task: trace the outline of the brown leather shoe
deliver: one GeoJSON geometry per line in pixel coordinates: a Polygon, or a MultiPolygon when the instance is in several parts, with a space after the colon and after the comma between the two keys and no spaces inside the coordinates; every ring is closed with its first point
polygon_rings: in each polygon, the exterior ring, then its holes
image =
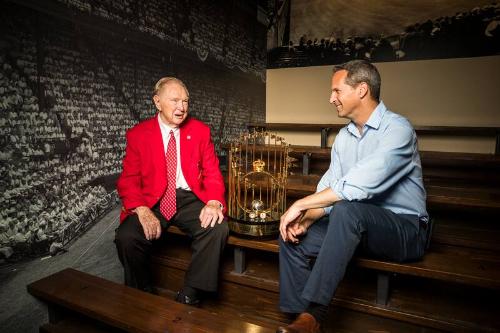
{"type": "Polygon", "coordinates": [[[320,325],[312,315],[306,312],[302,312],[296,319],[296,320],[289,325],[285,327],[279,327],[276,332],[279,333],[320,333],[320,325]]]}

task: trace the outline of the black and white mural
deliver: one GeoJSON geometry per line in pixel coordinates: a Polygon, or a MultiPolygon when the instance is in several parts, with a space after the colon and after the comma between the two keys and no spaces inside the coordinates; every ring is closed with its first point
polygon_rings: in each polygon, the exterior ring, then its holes
{"type": "Polygon", "coordinates": [[[219,154],[224,155],[222,144],[244,130],[247,123],[265,120],[265,84],[266,26],[257,21],[258,6],[256,1],[153,0],[149,1],[50,0],[46,1],[1,1],[0,7],[0,264],[32,256],[57,252],[117,204],[115,181],[120,172],[125,143],[125,131],[140,121],[153,115],[155,110],[150,96],[154,83],[163,76],[178,76],[188,85],[191,97],[190,110],[194,116],[209,124],[219,154]]]}
{"type": "Polygon", "coordinates": [[[377,62],[443,58],[473,57],[500,54],[500,2],[493,0],[429,0],[415,1],[389,0],[371,1],[355,0],[351,1],[325,0],[289,0],[278,2],[268,35],[274,41],[268,45],[269,67],[308,66],[340,63],[353,59],[366,59],[377,62]]]}

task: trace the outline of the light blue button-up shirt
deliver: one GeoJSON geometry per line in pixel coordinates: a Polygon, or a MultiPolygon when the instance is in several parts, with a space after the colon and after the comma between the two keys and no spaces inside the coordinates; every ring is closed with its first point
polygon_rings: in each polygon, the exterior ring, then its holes
{"type": "MultiPolygon", "coordinates": [[[[426,208],[426,194],[423,184],[421,161],[418,150],[416,133],[407,119],[388,110],[382,101],[380,102],[364,126],[361,135],[353,121],[341,129],[336,137],[331,153],[331,162],[329,168],[318,183],[317,192],[330,187],[340,199],[351,201],[361,201],[377,205],[390,210],[398,214],[408,214],[417,215],[424,220],[428,219],[426,208]]],[[[325,208],[326,213],[330,212],[333,206],[325,208]]]]}

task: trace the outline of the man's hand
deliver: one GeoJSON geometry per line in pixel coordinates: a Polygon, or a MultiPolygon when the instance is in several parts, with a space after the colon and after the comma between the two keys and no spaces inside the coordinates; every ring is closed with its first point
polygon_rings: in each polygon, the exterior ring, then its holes
{"type": "Polygon", "coordinates": [[[302,209],[302,201],[297,201],[291,206],[287,212],[282,216],[280,226],[280,232],[283,239],[285,241],[291,242],[296,244],[299,243],[299,238],[307,233],[307,231],[312,224],[326,214],[323,208],[316,208],[302,209]],[[293,217],[298,212],[300,212],[298,216],[293,220],[287,223],[288,219],[293,217]]]}
{"type": "Polygon", "coordinates": [[[280,223],[280,233],[283,240],[287,241],[289,240],[287,236],[290,224],[297,224],[300,220],[304,214],[301,208],[298,207],[297,202],[296,202],[281,216],[280,223]]]}
{"type": "Polygon", "coordinates": [[[210,227],[214,227],[217,222],[219,224],[223,222],[224,216],[222,212],[221,206],[219,202],[215,200],[210,200],[202,209],[199,216],[201,223],[201,227],[204,228],[210,227]]]}
{"type": "Polygon", "coordinates": [[[287,230],[287,235],[286,233],[287,238],[283,240],[297,244],[299,243],[299,237],[307,233],[307,224],[303,222],[305,221],[302,221],[298,222],[294,222],[289,224],[287,230]]]}
{"type": "Polygon", "coordinates": [[[135,212],[138,216],[139,221],[143,228],[144,233],[147,240],[159,239],[161,235],[161,225],[159,220],[154,214],[149,207],[145,206],[141,206],[134,209],[135,212]]]}

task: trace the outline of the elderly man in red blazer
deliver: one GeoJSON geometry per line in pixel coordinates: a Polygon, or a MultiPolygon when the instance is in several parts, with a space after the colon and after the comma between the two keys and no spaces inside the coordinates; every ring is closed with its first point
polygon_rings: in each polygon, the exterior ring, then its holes
{"type": "Polygon", "coordinates": [[[174,77],[164,77],[155,84],[153,100],[158,112],[157,116],[140,123],[127,132],[127,143],[122,172],[117,184],[118,192],[123,204],[120,220],[120,225],[117,229],[115,240],[120,260],[124,266],[125,284],[146,291],[153,292],[150,269],[150,253],[152,245],[171,224],[177,226],[192,238],[192,256],[190,265],[185,276],[184,287],[177,293],[176,300],[181,303],[193,305],[199,302],[201,291],[217,291],[218,270],[220,259],[228,234],[228,228],[223,215],[225,205],[224,192],[224,184],[208,126],[198,120],[188,117],[189,92],[183,82],[174,77]]]}

